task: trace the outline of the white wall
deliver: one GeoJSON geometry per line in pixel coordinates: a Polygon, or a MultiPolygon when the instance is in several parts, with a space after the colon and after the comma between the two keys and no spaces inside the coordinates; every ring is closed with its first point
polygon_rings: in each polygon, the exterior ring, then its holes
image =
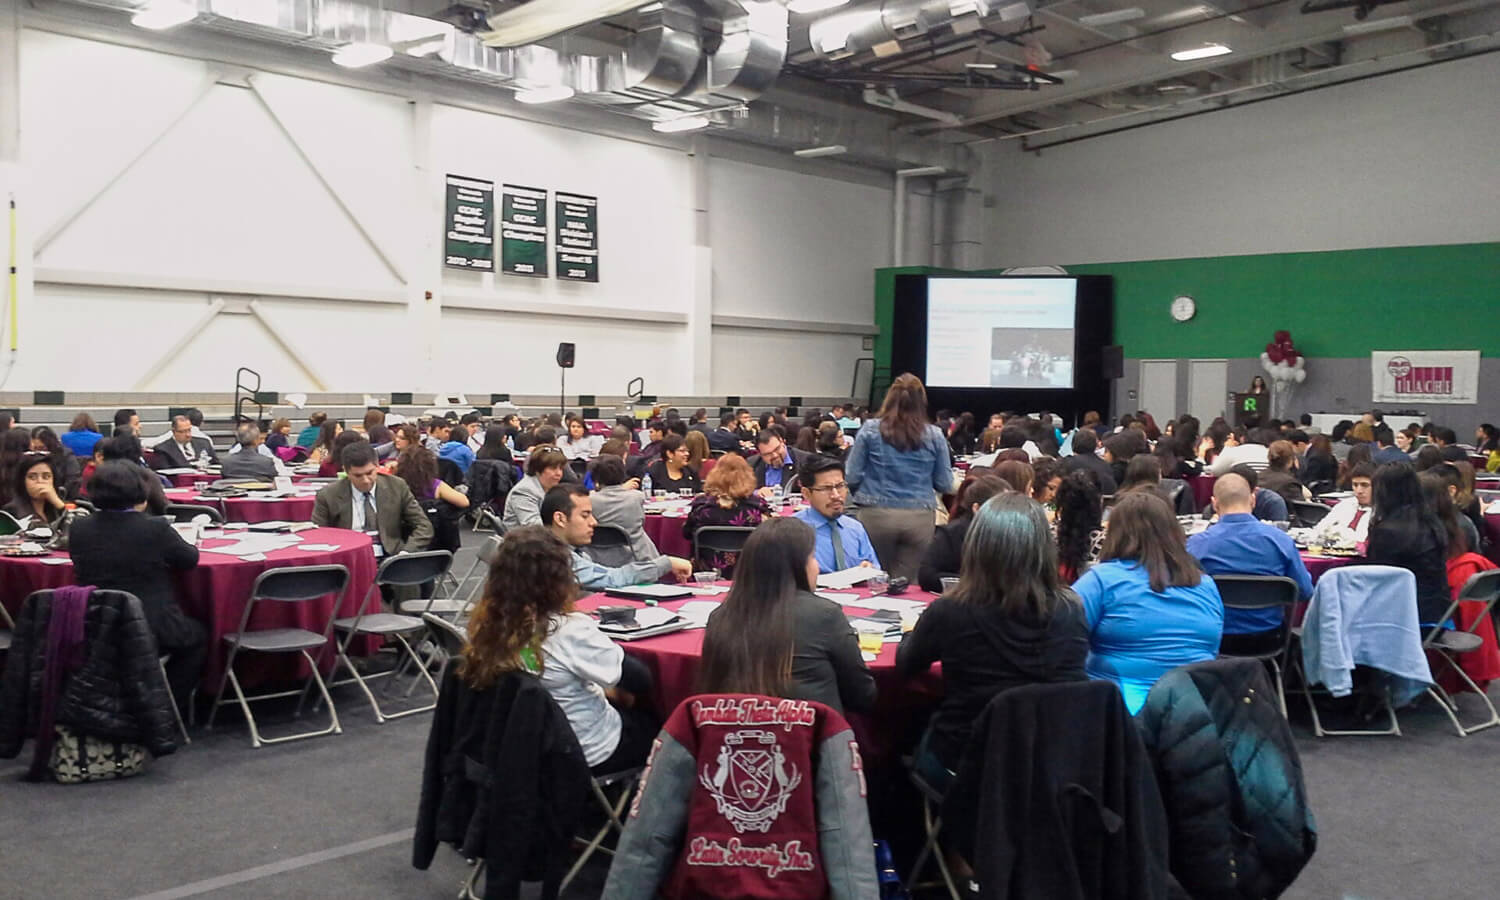
{"type": "Polygon", "coordinates": [[[609,137],[446,104],[373,75],[368,90],[36,30],[21,31],[20,165],[0,183],[20,185],[24,251],[35,247],[34,287],[22,296],[21,352],[0,383],[6,389],[229,391],[237,365],[259,369],[272,390],[449,390],[549,394],[559,387],[553,355],[559,340],[578,343],[578,367],[569,374],[568,393],[620,394],[635,375],[655,394],[838,395],[847,391],[863,330],[873,330],[873,269],[889,261],[891,194],[876,175],[810,174],[807,164],[761,165],[734,159],[707,159],[707,197],[696,198],[689,145],[609,137]],[[446,270],[441,265],[443,176],[449,173],[599,196],[600,283],[594,285],[446,270]],[[695,200],[708,204],[708,252],[695,249],[695,200]],[[711,278],[695,279],[695,264],[712,259],[711,278]]]}
{"type": "Polygon", "coordinates": [[[1500,56],[1490,54],[1061,146],[1035,154],[1022,154],[1013,143],[992,145],[995,205],[990,211],[985,257],[989,265],[1060,264],[1475,242],[1500,240],[1500,203],[1495,202],[1500,169],[1500,56]]]}

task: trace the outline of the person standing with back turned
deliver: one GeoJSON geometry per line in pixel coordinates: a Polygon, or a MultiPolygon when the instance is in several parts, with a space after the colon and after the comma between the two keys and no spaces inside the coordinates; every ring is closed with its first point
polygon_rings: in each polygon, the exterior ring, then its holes
{"type": "Polygon", "coordinates": [[[876,554],[892,576],[914,580],[935,528],[936,495],[954,490],[948,443],[939,429],[928,421],[926,390],[917,377],[908,373],[898,376],[890,387],[877,417],[861,426],[845,465],[858,520],[864,525],[876,554]]]}

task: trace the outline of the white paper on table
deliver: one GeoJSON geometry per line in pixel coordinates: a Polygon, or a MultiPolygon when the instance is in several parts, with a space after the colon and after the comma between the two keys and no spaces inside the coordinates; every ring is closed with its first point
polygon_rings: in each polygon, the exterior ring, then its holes
{"type": "Polygon", "coordinates": [[[857,566],[836,572],[820,574],[815,585],[820,588],[841,589],[846,589],[858,583],[864,582],[872,577],[883,574],[881,570],[867,566],[857,566]]]}
{"type": "Polygon", "coordinates": [[[719,602],[711,600],[695,600],[684,603],[677,609],[677,614],[691,623],[692,627],[699,628],[706,627],[709,616],[720,606],[719,602]]]}
{"type": "Polygon", "coordinates": [[[1500,500],[1495,500],[1489,504],[1485,511],[1486,514],[1500,514],[1500,500]]]}
{"type": "Polygon", "coordinates": [[[293,483],[290,476],[276,476],[273,481],[276,492],[290,492],[294,490],[293,483]]]}
{"type": "Polygon", "coordinates": [[[642,597],[656,597],[664,599],[673,599],[680,598],[685,590],[691,590],[679,585],[657,584],[643,584],[629,587],[631,599],[638,599],[642,597]]]}
{"type": "Polygon", "coordinates": [[[878,653],[873,653],[866,651],[861,651],[862,660],[868,663],[877,661],[878,653]]]}
{"type": "Polygon", "coordinates": [[[679,616],[678,612],[661,607],[646,607],[636,610],[635,621],[642,628],[650,628],[665,624],[679,616]]]}
{"type": "Polygon", "coordinates": [[[827,591],[814,591],[814,594],[818,597],[832,601],[841,605],[857,605],[853,602],[859,599],[859,595],[854,593],[843,593],[827,591]]]}
{"type": "Polygon", "coordinates": [[[302,544],[297,547],[300,551],[319,552],[332,551],[340,549],[340,545],[336,544],[319,544],[312,543],[308,544],[302,544]]]}
{"type": "Polygon", "coordinates": [[[295,535],[272,533],[244,533],[235,537],[235,542],[226,546],[211,548],[203,548],[204,552],[210,552],[243,557],[249,554],[261,554],[296,545],[300,542],[295,535]]]}
{"type": "Polygon", "coordinates": [[[239,558],[245,561],[262,561],[267,559],[267,556],[263,553],[256,552],[240,555],[239,558]]]}
{"type": "Polygon", "coordinates": [[[862,598],[856,597],[852,599],[839,601],[840,605],[872,610],[893,612],[904,615],[908,613],[915,613],[925,609],[927,605],[921,601],[905,599],[887,596],[873,596],[862,598]]]}
{"type": "Polygon", "coordinates": [[[160,474],[167,475],[193,474],[197,474],[200,470],[194,467],[173,467],[171,468],[165,468],[154,470],[160,474]]]}
{"type": "Polygon", "coordinates": [[[728,593],[730,589],[728,586],[716,585],[704,585],[687,588],[691,593],[697,596],[716,596],[728,593]]]}
{"type": "Polygon", "coordinates": [[[900,623],[893,623],[861,618],[849,619],[851,627],[858,633],[865,634],[885,634],[892,629],[897,629],[899,634],[900,623]]]}
{"type": "Polygon", "coordinates": [[[44,557],[39,559],[39,563],[46,565],[67,565],[71,563],[71,559],[67,557],[44,557]]]}

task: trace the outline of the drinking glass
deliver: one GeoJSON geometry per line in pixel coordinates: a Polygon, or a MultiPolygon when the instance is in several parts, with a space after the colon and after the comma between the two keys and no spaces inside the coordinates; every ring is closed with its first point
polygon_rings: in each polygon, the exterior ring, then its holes
{"type": "Polygon", "coordinates": [[[942,577],[940,580],[943,594],[949,593],[958,586],[960,579],[957,577],[942,577]]]}

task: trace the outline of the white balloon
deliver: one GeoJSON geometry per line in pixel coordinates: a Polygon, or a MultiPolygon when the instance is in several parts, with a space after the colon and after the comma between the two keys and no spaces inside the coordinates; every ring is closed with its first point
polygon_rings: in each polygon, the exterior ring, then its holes
{"type": "Polygon", "coordinates": [[[1295,378],[1296,382],[1301,383],[1306,380],[1307,374],[1306,369],[1298,368],[1295,373],[1295,378]]]}
{"type": "Polygon", "coordinates": [[[1299,370],[1304,369],[1305,360],[1304,356],[1299,355],[1296,360],[1295,364],[1295,368],[1299,370]]]}
{"type": "Polygon", "coordinates": [[[1262,351],[1259,356],[1259,357],[1263,364],[1269,362],[1270,358],[1268,352],[1262,351]]]}

